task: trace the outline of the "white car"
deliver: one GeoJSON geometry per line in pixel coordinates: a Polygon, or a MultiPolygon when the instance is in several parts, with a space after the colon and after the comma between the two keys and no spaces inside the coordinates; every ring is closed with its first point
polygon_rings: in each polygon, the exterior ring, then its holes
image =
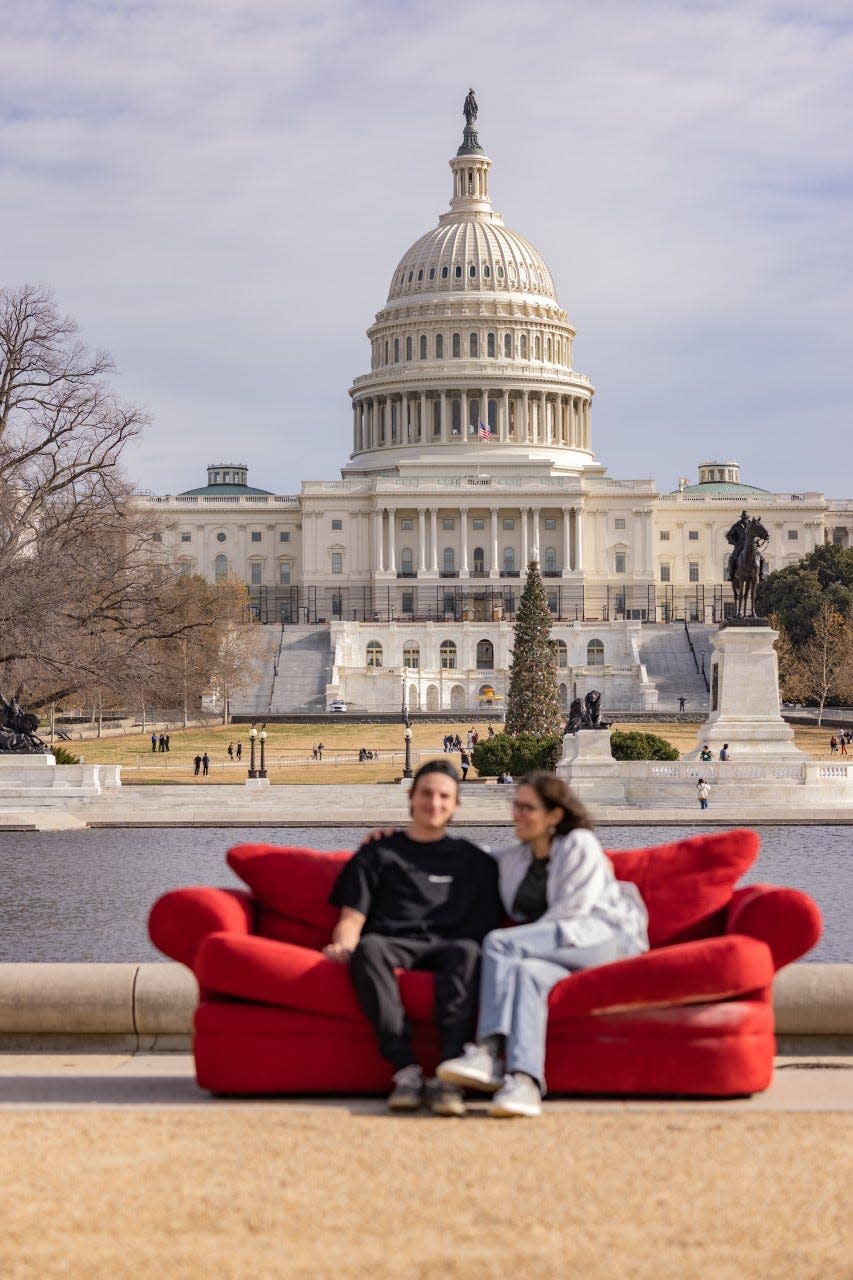
{"type": "Polygon", "coordinates": [[[341,700],[333,700],[329,706],[329,712],[334,713],[346,713],[348,710],[348,706],[346,702],[341,700]]]}

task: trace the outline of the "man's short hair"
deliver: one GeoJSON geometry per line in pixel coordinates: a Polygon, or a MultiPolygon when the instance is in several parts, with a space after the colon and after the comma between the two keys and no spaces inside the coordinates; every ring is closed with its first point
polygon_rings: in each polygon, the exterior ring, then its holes
{"type": "Polygon", "coordinates": [[[438,774],[452,779],[458,786],[460,781],[459,775],[453,764],[449,761],[441,759],[436,759],[427,762],[419,767],[413,777],[411,792],[415,790],[420,779],[429,774],[438,774]]]}

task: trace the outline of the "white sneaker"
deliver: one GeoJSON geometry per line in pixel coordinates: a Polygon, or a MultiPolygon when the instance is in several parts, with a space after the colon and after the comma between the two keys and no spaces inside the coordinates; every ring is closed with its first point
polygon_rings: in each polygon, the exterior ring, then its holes
{"type": "Polygon", "coordinates": [[[498,1058],[484,1045],[469,1043],[464,1046],[462,1056],[445,1061],[438,1066],[436,1074],[443,1082],[486,1092],[492,1093],[500,1089],[503,1082],[503,1069],[498,1058]]]}
{"type": "Polygon", "coordinates": [[[541,1094],[538,1086],[529,1076],[521,1074],[507,1075],[503,1086],[493,1099],[488,1113],[494,1117],[534,1117],[541,1114],[541,1094]]]}

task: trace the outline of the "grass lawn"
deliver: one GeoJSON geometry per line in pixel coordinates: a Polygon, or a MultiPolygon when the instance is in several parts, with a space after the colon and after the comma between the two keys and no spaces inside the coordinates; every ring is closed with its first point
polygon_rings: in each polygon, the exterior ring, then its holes
{"type": "MultiPolygon", "coordinates": [[[[402,726],[394,724],[363,724],[348,718],[322,725],[271,724],[267,729],[266,758],[268,775],[273,783],[364,783],[389,782],[401,774],[404,759],[402,726]],[[356,755],[361,747],[378,752],[378,760],[359,763],[356,755]],[[312,759],[312,745],[321,740],[325,746],[322,762],[312,759]]],[[[171,730],[169,753],[151,752],[150,733],[130,733],[69,743],[67,748],[92,763],[121,763],[123,781],[128,784],[174,784],[194,781],[199,785],[237,784],[244,780],[249,762],[248,726],[242,725],[210,725],[171,730]],[[193,779],[193,757],[206,751],[211,759],[209,778],[193,779]],[[243,747],[242,761],[230,760],[226,752],[229,742],[243,747]]],[[[470,720],[455,725],[414,723],[412,730],[412,766],[442,754],[442,738],[446,732],[458,732],[464,743],[470,720]]],[[[672,743],[683,754],[696,747],[696,724],[648,726],[615,722],[613,727],[625,730],[649,728],[672,743]]],[[[831,729],[795,728],[795,745],[816,758],[828,758],[831,729]]],[[[488,732],[485,724],[474,722],[482,737],[488,732]]]]}

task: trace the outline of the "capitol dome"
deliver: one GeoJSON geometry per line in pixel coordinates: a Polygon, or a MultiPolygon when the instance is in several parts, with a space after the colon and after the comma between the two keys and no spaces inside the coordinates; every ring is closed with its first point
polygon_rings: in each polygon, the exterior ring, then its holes
{"type": "Polygon", "coordinates": [[[448,210],[439,216],[438,225],[411,245],[395,268],[385,304],[367,333],[371,346],[370,372],[356,379],[350,391],[354,410],[353,452],[345,472],[389,474],[411,465],[471,464],[471,447],[489,441],[491,469],[529,465],[576,473],[604,470],[592,453],[590,409],[594,389],[588,377],[574,370],[572,360],[575,333],[559,303],[551,273],[537,249],[523,236],[505,226],[501,214],[493,209],[489,191],[491,161],[480,146],[476,128],[477,109],[472,94],[466,102],[466,123],[462,144],[450,161],[452,191],[448,210]]]}

